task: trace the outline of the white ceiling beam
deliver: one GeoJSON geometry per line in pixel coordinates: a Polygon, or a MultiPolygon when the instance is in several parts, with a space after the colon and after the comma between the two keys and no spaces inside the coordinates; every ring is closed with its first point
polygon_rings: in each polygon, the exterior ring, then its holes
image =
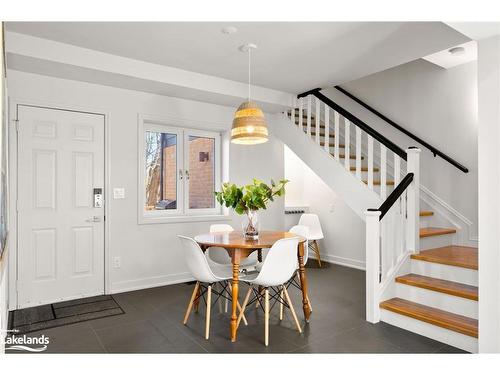
{"type": "MultiPolygon", "coordinates": [[[[189,98],[191,90],[195,100],[199,100],[201,91],[205,96],[212,94],[216,97],[225,98],[222,104],[226,105],[233,102],[230,98],[234,98],[234,103],[238,103],[247,97],[248,87],[246,83],[239,82],[162,65],[155,64],[119,56],[40,38],[12,32],[6,32],[6,53],[19,57],[23,56],[33,61],[44,61],[46,65],[51,62],[56,66],[70,66],[91,71],[107,73],[116,81],[116,77],[122,76],[126,81],[127,77],[140,82],[153,82],[165,86],[166,92],[175,93],[176,87],[183,98],[189,98]]],[[[294,94],[252,85],[252,100],[264,105],[268,108],[287,108],[291,106],[295,98],[294,94]]],[[[7,68],[16,70],[16,66],[8,66],[7,68]]]]}

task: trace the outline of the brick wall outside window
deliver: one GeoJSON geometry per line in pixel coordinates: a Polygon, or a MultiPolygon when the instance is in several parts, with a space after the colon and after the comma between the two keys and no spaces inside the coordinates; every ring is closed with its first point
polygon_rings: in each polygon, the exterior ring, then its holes
{"type": "Polygon", "coordinates": [[[215,203],[214,192],[214,147],[215,139],[198,137],[190,137],[189,146],[189,209],[206,208],[213,208],[215,203]],[[200,161],[200,153],[208,153],[208,160],[204,161],[200,161]]]}

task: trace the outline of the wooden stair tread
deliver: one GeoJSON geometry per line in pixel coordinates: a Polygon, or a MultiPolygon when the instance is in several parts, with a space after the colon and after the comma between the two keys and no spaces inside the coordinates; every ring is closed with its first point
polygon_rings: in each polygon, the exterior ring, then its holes
{"type": "Polygon", "coordinates": [[[420,238],[450,234],[456,233],[456,229],[452,228],[446,228],[430,227],[426,227],[424,228],[420,228],[420,238]]]}
{"type": "Polygon", "coordinates": [[[434,212],[432,211],[420,211],[420,217],[433,216],[434,214],[434,212]]]}
{"type": "MultiPolygon", "coordinates": [[[[393,180],[386,180],[386,185],[394,186],[393,185],[395,184],[393,180]]],[[[379,180],[374,180],[373,183],[374,186],[378,186],[381,185],[381,181],[379,180]]],[[[363,180],[364,183],[367,184],[368,184],[368,182],[367,180],[363,180]]]]}
{"type": "Polygon", "coordinates": [[[424,261],[448,265],[471,269],[478,270],[478,249],[473,247],[451,245],[443,247],[426,250],[422,250],[419,254],[412,254],[411,259],[424,261]]]}
{"type": "Polygon", "coordinates": [[[478,336],[478,320],[445,311],[399,298],[394,298],[380,303],[380,308],[397,313],[431,324],[460,333],[469,336],[477,338],[478,336]]]}
{"type": "Polygon", "coordinates": [[[443,293],[468,299],[478,301],[478,288],[474,286],[426,276],[411,273],[403,276],[396,277],[396,282],[408,285],[443,293]]]}
{"type": "MultiPolygon", "coordinates": [[[[311,132],[314,129],[316,129],[316,125],[314,121],[311,121],[311,132]]],[[[321,129],[325,129],[325,124],[322,122],[320,122],[320,124],[319,128],[321,129]]],[[[307,122],[303,122],[302,126],[303,126],[304,129],[302,130],[307,130],[307,122]]],[[[299,123],[300,122],[296,121],[295,125],[299,125],[299,123]]]]}
{"type": "MultiPolygon", "coordinates": [[[[363,167],[362,165],[361,170],[363,172],[368,172],[368,167],[363,167]]],[[[350,171],[354,171],[354,172],[356,171],[356,167],[355,166],[351,166],[350,169],[350,171]]],[[[374,172],[379,172],[379,168],[375,167],[373,167],[373,172],[376,173],[374,172]]]]}
{"type": "MultiPolygon", "coordinates": [[[[339,154],[339,158],[344,159],[345,159],[345,154],[339,154]]],[[[356,159],[356,155],[350,155],[350,159],[354,160],[356,159]]],[[[361,156],[361,160],[365,159],[363,158],[365,157],[361,156]]],[[[332,153],[329,153],[333,156],[336,156],[332,153]]]]}
{"type": "MultiPolygon", "coordinates": [[[[329,138],[335,138],[335,134],[333,133],[329,133],[329,138]]],[[[316,132],[315,131],[311,131],[311,136],[316,136],[316,132]]],[[[319,132],[320,137],[324,137],[325,135],[325,134],[320,132],[320,134],[319,132]]],[[[305,133],[307,134],[307,129],[305,129],[305,133]]]]}
{"type": "MultiPolygon", "coordinates": [[[[330,142],[329,141],[329,146],[332,147],[336,146],[335,145],[334,143],[330,142]]],[[[325,144],[325,142],[324,141],[320,141],[320,146],[324,146],[325,144]]],[[[345,148],[345,145],[343,144],[339,144],[339,148],[345,148]]],[[[314,138],[313,140],[315,140],[314,138]]]]}

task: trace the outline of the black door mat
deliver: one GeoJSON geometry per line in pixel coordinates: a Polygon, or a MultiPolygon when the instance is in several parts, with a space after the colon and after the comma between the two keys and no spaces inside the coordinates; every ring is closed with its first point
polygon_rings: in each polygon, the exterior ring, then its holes
{"type": "Polygon", "coordinates": [[[105,296],[103,295],[51,304],[12,311],[9,316],[9,330],[17,330],[16,335],[67,325],[90,320],[117,315],[125,313],[112,296],[105,296]]]}

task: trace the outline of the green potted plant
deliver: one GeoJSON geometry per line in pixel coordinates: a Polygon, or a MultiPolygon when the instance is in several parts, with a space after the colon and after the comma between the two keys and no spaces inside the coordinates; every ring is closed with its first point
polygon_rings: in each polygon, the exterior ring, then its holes
{"type": "Polygon", "coordinates": [[[258,179],[253,179],[252,184],[241,186],[227,182],[222,184],[222,188],[220,192],[215,192],[216,199],[220,204],[232,209],[239,215],[245,215],[246,220],[243,223],[243,230],[246,238],[251,239],[258,239],[258,218],[257,211],[261,209],[266,209],[269,201],[273,202],[275,197],[279,197],[285,194],[285,185],[290,181],[283,179],[276,183],[271,179],[271,187],[258,179]]]}

